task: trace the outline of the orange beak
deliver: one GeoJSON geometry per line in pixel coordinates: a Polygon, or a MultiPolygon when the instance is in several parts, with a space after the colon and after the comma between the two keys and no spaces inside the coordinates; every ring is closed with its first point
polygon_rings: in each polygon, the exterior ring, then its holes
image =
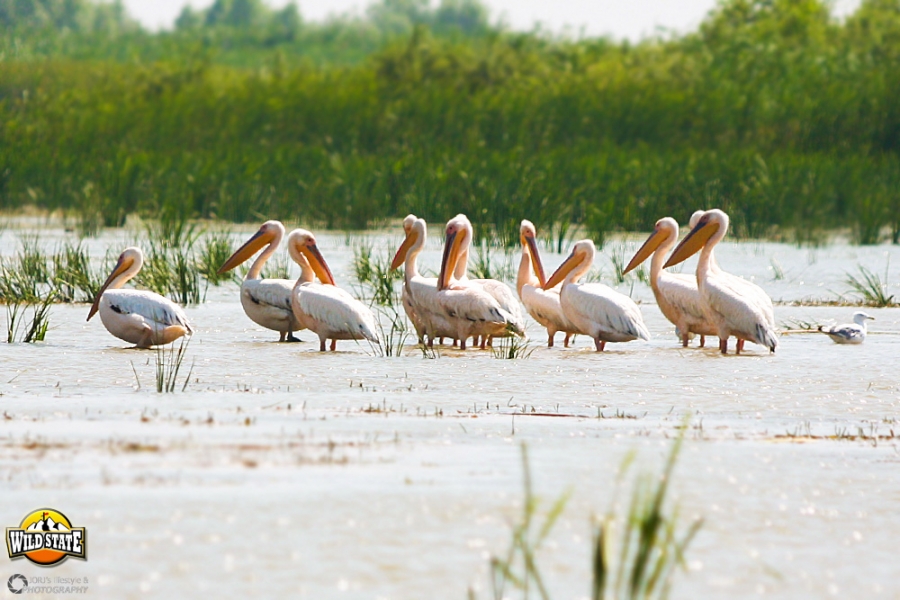
{"type": "Polygon", "coordinates": [[[259,250],[271,242],[275,234],[269,233],[261,229],[255,234],[232,255],[218,270],[218,274],[222,274],[235,268],[250,258],[259,250]]]}
{"type": "Polygon", "coordinates": [[[300,250],[306,257],[321,283],[331,285],[336,285],[334,278],[330,270],[321,253],[315,244],[301,246],[300,250]]]}
{"type": "Polygon", "coordinates": [[[92,305],[86,320],[89,321],[97,312],[99,308],[99,303],[104,292],[115,279],[129,268],[133,263],[133,259],[125,260],[120,256],[113,270],[98,292],[92,305]]]}
{"type": "Polygon", "coordinates": [[[657,229],[650,235],[642,246],[637,252],[623,271],[623,275],[631,271],[643,262],[666,240],[667,236],[657,229]]]}
{"type": "Polygon", "coordinates": [[[457,231],[448,234],[445,243],[444,250],[438,282],[438,291],[448,289],[450,278],[459,259],[461,242],[462,238],[459,236],[457,231]]]}
{"type": "Polygon", "coordinates": [[[537,277],[542,288],[546,282],[546,277],[544,269],[537,246],[536,239],[530,234],[522,235],[523,243],[527,248],[531,258],[533,270],[537,277]]]}
{"type": "Polygon", "coordinates": [[[399,248],[392,261],[391,266],[392,270],[397,269],[405,260],[410,248],[412,247],[417,240],[418,235],[414,230],[408,234],[399,248]]]}
{"type": "Polygon", "coordinates": [[[554,287],[564,280],[565,278],[580,262],[574,251],[570,255],[558,268],[551,276],[549,280],[542,286],[544,290],[552,289],[554,287]]]}
{"type": "Polygon", "coordinates": [[[676,248],[664,266],[664,269],[682,262],[700,250],[706,243],[719,229],[719,224],[711,221],[699,223],[681,242],[676,248]]]}

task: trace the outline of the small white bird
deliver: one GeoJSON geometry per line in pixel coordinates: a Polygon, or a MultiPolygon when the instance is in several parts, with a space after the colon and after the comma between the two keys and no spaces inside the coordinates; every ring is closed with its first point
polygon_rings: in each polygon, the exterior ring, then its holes
{"type": "Polygon", "coordinates": [[[123,251],[108,278],[101,287],[89,312],[88,321],[99,311],[102,323],[111,334],[140,348],[167,344],[185,335],[193,332],[182,307],[156,293],[143,290],[119,289],[142,269],[143,255],[139,248],[129,247],[123,251]]]}
{"type": "Polygon", "coordinates": [[[829,327],[819,326],[818,331],[827,334],[835,343],[842,344],[860,344],[865,340],[867,333],[867,329],[866,320],[873,320],[875,318],[862,311],[856,311],[853,316],[854,324],[848,324],[834,325],[829,327]]]}

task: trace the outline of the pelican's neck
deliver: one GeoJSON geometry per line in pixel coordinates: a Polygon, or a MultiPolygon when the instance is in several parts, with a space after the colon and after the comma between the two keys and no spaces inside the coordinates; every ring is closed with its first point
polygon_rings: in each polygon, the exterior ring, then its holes
{"type": "Polygon", "coordinates": [[[417,265],[417,257],[425,247],[427,233],[423,227],[416,230],[417,238],[414,244],[408,249],[404,263],[404,276],[407,283],[413,278],[419,276],[417,265]]]}
{"type": "Polygon", "coordinates": [[[260,254],[253,263],[244,280],[254,280],[260,278],[261,271],[267,261],[275,252],[281,243],[284,233],[284,228],[276,228],[274,237],[269,243],[267,247],[260,254]]]}
{"type": "Polygon", "coordinates": [[[522,255],[517,275],[517,291],[521,298],[522,289],[526,285],[531,285],[534,287],[540,287],[541,285],[534,272],[531,255],[527,244],[523,244],[522,249],[522,255]]]}
{"type": "Polygon", "coordinates": [[[468,279],[467,273],[467,269],[470,245],[471,245],[471,233],[467,229],[465,236],[460,244],[460,250],[458,259],[454,267],[453,276],[457,281],[468,279]]]}
{"type": "Polygon", "coordinates": [[[143,259],[141,255],[135,255],[134,259],[131,265],[114,279],[107,287],[107,289],[118,289],[124,286],[125,284],[139,273],[142,267],[143,259]]]}
{"type": "Polygon", "coordinates": [[[699,280],[701,273],[706,273],[718,271],[718,266],[714,256],[714,248],[725,236],[727,225],[720,224],[718,231],[707,240],[702,249],[700,254],[696,272],[699,280]]]}
{"type": "Polygon", "coordinates": [[[667,259],[669,252],[674,246],[677,240],[678,235],[677,231],[668,233],[666,238],[655,250],[651,260],[650,277],[651,287],[657,290],[659,276],[667,259]]]}
{"type": "Polygon", "coordinates": [[[288,252],[292,259],[297,263],[301,270],[300,275],[295,285],[306,283],[314,282],[316,277],[315,273],[311,265],[296,243],[293,243],[293,234],[288,241],[288,252]]]}
{"type": "Polygon", "coordinates": [[[576,267],[571,270],[564,279],[564,285],[577,283],[579,279],[588,273],[593,263],[595,256],[595,251],[591,245],[585,252],[583,257],[576,267]]]}

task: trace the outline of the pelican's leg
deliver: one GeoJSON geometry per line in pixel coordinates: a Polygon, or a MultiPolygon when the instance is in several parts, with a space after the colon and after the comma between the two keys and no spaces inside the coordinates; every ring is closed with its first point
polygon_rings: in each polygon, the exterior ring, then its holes
{"type": "Polygon", "coordinates": [[[284,342],[286,338],[287,333],[283,331],[280,332],[280,337],[279,342],[284,342]]]}
{"type": "Polygon", "coordinates": [[[333,353],[336,349],[336,339],[332,339],[331,342],[330,349],[333,353]]]}
{"type": "MultiPolygon", "coordinates": [[[[443,336],[440,336],[438,340],[439,345],[443,345],[443,336]]],[[[433,345],[433,340],[432,342],[432,347],[433,345]]],[[[455,340],[453,341],[455,342],[455,340]]],[[[455,343],[453,344],[455,345],[455,343]]]]}
{"type": "Polygon", "coordinates": [[[705,335],[702,335],[701,333],[700,338],[699,347],[703,348],[705,345],[705,335]]]}
{"type": "Polygon", "coordinates": [[[320,337],[320,352],[325,352],[326,350],[326,338],[320,337]]]}
{"type": "Polygon", "coordinates": [[[552,334],[548,332],[548,347],[553,347],[554,345],[554,334],[552,334]]]}
{"type": "Polygon", "coordinates": [[[688,347],[689,343],[688,333],[686,332],[682,334],[682,344],[684,348],[688,347]]]}
{"type": "Polygon", "coordinates": [[[606,341],[602,341],[598,338],[597,338],[594,340],[595,342],[596,351],[601,352],[604,350],[606,341]]]}
{"type": "Polygon", "coordinates": [[[727,349],[728,339],[729,338],[725,337],[724,338],[720,338],[719,347],[722,354],[727,354],[727,349]]]}
{"type": "Polygon", "coordinates": [[[484,350],[486,346],[486,344],[489,338],[488,336],[480,336],[480,349],[484,350]]]}
{"type": "Polygon", "coordinates": [[[736,354],[740,354],[742,352],[745,340],[741,339],[737,339],[736,346],[736,354]]]}
{"type": "Polygon", "coordinates": [[[289,331],[287,334],[286,341],[289,342],[301,342],[300,338],[297,337],[293,335],[293,331],[289,331]]]}
{"type": "MultiPolygon", "coordinates": [[[[462,338],[460,341],[459,346],[460,350],[465,350],[466,348],[466,342],[467,338],[462,338]]],[[[454,347],[456,344],[456,340],[454,340],[454,347]]]]}
{"type": "Polygon", "coordinates": [[[570,338],[572,334],[566,331],[565,336],[564,343],[564,347],[569,348],[570,338]]]}
{"type": "Polygon", "coordinates": [[[488,336],[487,345],[489,347],[493,347],[493,336],[488,336]]]}

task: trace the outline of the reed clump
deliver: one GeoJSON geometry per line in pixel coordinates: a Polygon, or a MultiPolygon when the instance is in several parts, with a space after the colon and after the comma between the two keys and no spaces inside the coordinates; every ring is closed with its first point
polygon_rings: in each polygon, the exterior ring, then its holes
{"type": "MultiPolygon", "coordinates": [[[[160,345],[156,346],[155,362],[156,372],[155,380],[157,393],[173,393],[177,390],[178,377],[192,336],[182,336],[179,340],[168,345],[160,345]]],[[[189,382],[194,366],[193,361],[181,387],[181,391],[185,391],[189,382]]]]}
{"type": "Polygon", "coordinates": [[[391,269],[391,256],[373,256],[372,247],[365,244],[353,247],[353,271],[358,282],[362,287],[361,295],[366,299],[377,305],[392,308],[399,304],[400,300],[399,295],[395,288],[395,284],[403,280],[403,275],[401,271],[391,269]]]}
{"type": "Polygon", "coordinates": [[[893,305],[894,295],[887,295],[887,282],[889,263],[885,270],[885,275],[883,279],[876,273],[868,269],[862,265],[858,265],[859,276],[848,273],[845,281],[854,291],[860,295],[865,305],[875,307],[885,307],[893,305]]]}

